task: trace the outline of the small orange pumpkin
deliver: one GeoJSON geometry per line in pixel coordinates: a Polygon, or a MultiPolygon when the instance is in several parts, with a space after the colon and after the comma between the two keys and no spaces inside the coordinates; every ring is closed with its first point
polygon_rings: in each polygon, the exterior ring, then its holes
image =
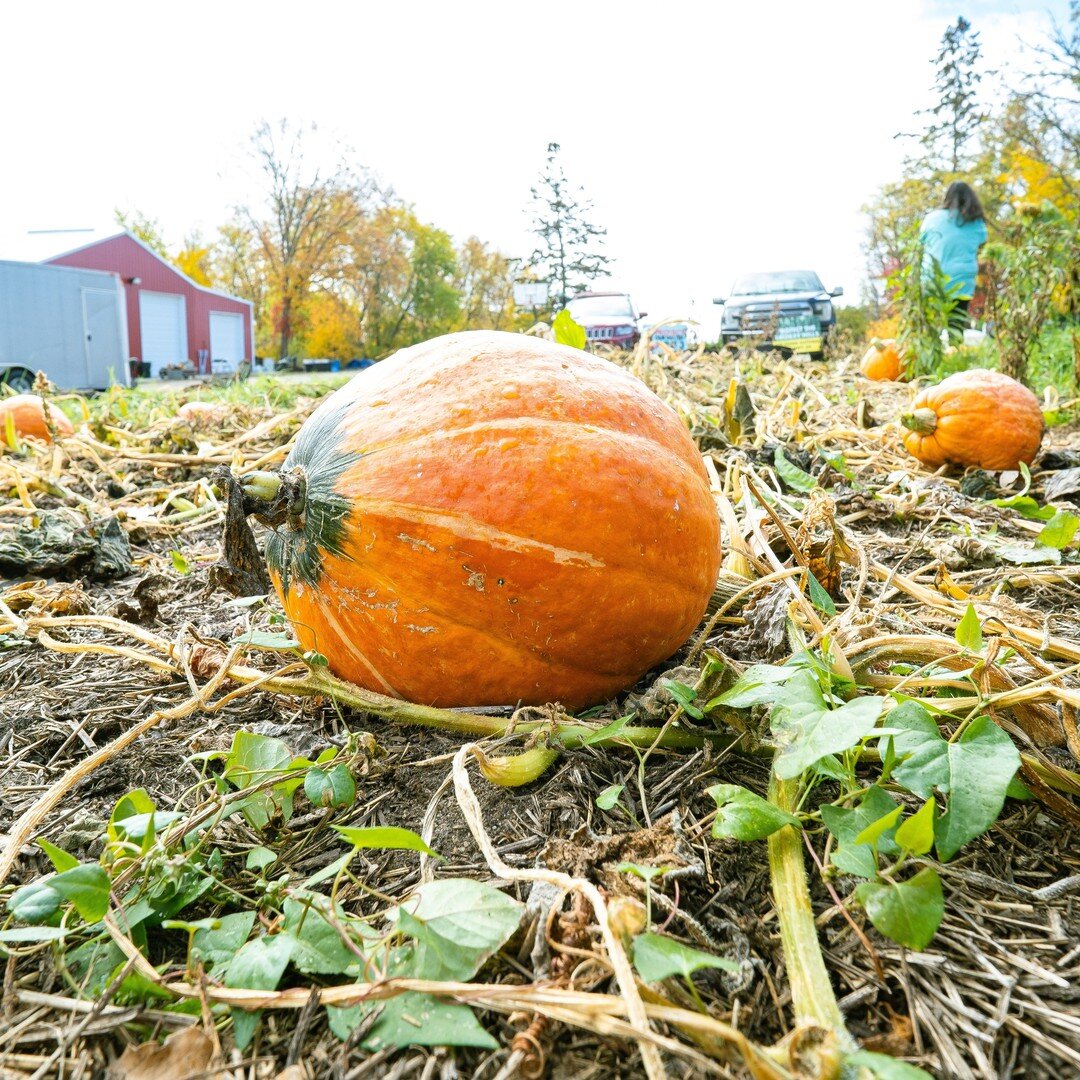
{"type": "Polygon", "coordinates": [[[925,388],[915,398],[911,411],[900,419],[906,430],[903,439],[906,449],[924,464],[933,469],[947,464],[996,471],[1017,469],[1021,463],[1030,464],[1039,450],[1045,426],[1042,410],[1035,394],[1013,378],[995,371],[972,369],[949,376],[939,384],[925,388]]]}
{"type": "Polygon", "coordinates": [[[904,367],[898,346],[893,339],[882,340],[874,339],[863,357],[860,366],[861,373],[869,379],[879,381],[896,381],[904,376],[904,367]]]}
{"type": "Polygon", "coordinates": [[[325,401],[303,425],[280,474],[287,508],[268,537],[265,556],[279,597],[303,646],[324,654],[333,673],[379,693],[443,707],[555,702],[577,709],[603,700],[633,683],[687,640],[706,610],[721,561],[718,518],[701,456],[679,416],[627,370],[582,351],[524,335],[482,331],[452,334],[404,350],[361,373],[325,401]]]}
{"type": "Polygon", "coordinates": [[[7,424],[7,417],[11,417],[16,433],[21,436],[51,441],[52,437],[46,417],[46,410],[58,437],[65,438],[74,434],[74,427],[65,414],[56,406],[45,402],[43,398],[35,394],[21,394],[0,399],[0,439],[7,424]]]}

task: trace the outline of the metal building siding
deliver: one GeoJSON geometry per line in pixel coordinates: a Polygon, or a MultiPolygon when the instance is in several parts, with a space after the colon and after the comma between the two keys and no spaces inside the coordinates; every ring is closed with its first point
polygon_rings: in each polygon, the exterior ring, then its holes
{"type": "Polygon", "coordinates": [[[209,313],[215,310],[242,314],[244,319],[247,360],[254,360],[251,308],[248,303],[201,287],[192,283],[177,270],[128,234],[120,234],[48,260],[49,264],[111,271],[119,274],[125,290],[129,343],[132,356],[142,358],[140,323],[139,291],[144,290],[160,293],[182,294],[185,298],[188,358],[196,361],[200,351],[210,349],[209,313]],[[139,286],[129,284],[132,277],[141,278],[139,286]]]}
{"type": "Polygon", "coordinates": [[[105,388],[112,381],[128,384],[127,351],[121,320],[121,285],[116,276],[80,268],[59,268],[36,263],[1,261],[0,266],[0,365],[15,365],[42,371],[64,389],[105,388]],[[113,299],[95,309],[94,318],[107,320],[97,328],[108,331],[107,353],[94,358],[101,363],[91,363],[87,342],[86,293],[106,294],[113,299]]]}

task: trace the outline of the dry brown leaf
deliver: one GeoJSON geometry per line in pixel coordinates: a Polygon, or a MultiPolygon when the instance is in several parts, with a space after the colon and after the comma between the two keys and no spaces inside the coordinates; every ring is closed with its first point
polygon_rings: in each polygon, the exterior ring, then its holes
{"type": "Polygon", "coordinates": [[[111,1070],[112,1080],[188,1080],[203,1073],[209,1067],[214,1051],[213,1043],[199,1027],[189,1027],[168,1037],[163,1045],[153,1042],[128,1047],[111,1070]]]}

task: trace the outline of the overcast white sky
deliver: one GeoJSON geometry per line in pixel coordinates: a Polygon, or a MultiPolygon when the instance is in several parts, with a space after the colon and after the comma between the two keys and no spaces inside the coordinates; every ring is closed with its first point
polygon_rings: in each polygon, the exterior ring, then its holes
{"type": "MultiPolygon", "coordinates": [[[[628,288],[649,317],[693,315],[709,334],[719,322],[710,303],[742,269],[813,268],[855,302],[863,275],[861,207],[879,185],[895,177],[905,149],[892,135],[912,128],[914,109],[930,103],[931,55],[958,10],[937,0],[719,3],[713,0],[487,2],[249,3],[234,0],[170,5],[101,1],[5,5],[0,62],[0,258],[38,258],[46,254],[28,230],[107,225],[116,206],[156,217],[172,245],[193,227],[211,235],[235,203],[258,195],[245,150],[260,119],[312,122],[343,140],[426,219],[462,238],[473,233],[516,256],[532,250],[525,208],[549,140],[561,142],[566,172],[592,198],[596,223],[607,226],[614,286],[628,288]]],[[[1066,1],[977,0],[962,7],[982,35],[987,63],[1002,68],[1066,12],[1066,1]]],[[[78,238],[59,237],[57,250],[75,246],[78,238]]]]}

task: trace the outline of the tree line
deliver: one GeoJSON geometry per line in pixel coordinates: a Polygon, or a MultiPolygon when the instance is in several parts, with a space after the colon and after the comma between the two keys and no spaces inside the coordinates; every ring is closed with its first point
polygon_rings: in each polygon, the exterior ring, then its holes
{"type": "Polygon", "coordinates": [[[309,131],[284,121],[259,125],[250,146],[263,185],[259,199],[237,207],[211,240],[193,232],[176,251],[166,245],[157,222],[139,213],[116,213],[119,222],[197,282],[252,301],[254,310],[257,354],[281,358],[292,355],[338,358],[379,357],[432,336],[463,329],[523,329],[535,321],[535,310],[518,311],[513,300],[516,281],[548,281],[551,299],[541,316],[604,273],[610,260],[601,250],[607,231],[591,222],[592,204],[568,180],[558,158],[559,144],[551,143],[529,207],[536,248],[527,258],[514,258],[473,235],[457,243],[448,232],[419,218],[414,207],[343,153],[328,167],[308,162],[309,131]]]}

